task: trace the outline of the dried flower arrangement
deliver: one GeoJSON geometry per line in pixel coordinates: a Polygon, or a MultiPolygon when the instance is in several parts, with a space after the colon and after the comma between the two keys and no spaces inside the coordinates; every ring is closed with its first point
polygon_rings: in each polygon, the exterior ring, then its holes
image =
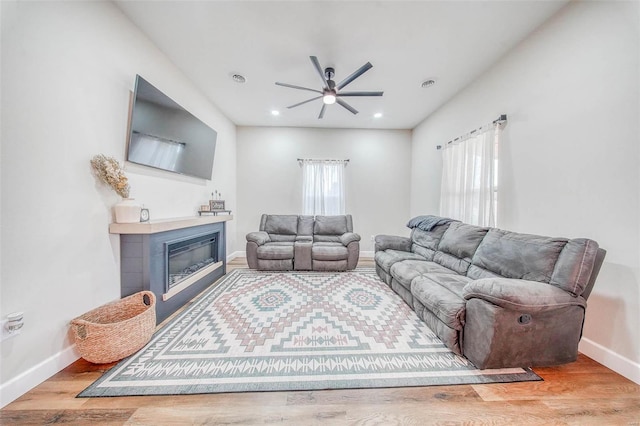
{"type": "Polygon", "coordinates": [[[115,158],[100,154],[93,157],[90,161],[97,177],[104,183],[108,185],[119,195],[124,198],[129,198],[130,188],[128,183],[128,179],[124,173],[120,164],[115,158]]]}

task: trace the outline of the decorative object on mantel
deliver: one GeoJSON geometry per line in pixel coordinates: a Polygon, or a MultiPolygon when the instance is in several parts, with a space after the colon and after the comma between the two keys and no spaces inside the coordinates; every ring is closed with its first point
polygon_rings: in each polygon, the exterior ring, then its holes
{"type": "Polygon", "coordinates": [[[150,213],[148,208],[146,208],[142,207],[140,213],[140,222],[149,222],[150,218],[150,213]]]}
{"type": "Polygon", "coordinates": [[[72,320],[71,325],[75,337],[76,347],[82,358],[92,363],[101,364],[114,362],[122,359],[136,352],[147,344],[155,331],[156,323],[156,314],[155,309],[156,299],[154,293],[150,291],[142,291],[119,300],[104,305],[88,312],[72,320]]]}
{"type": "MultiPolygon", "coordinates": [[[[212,198],[209,202],[210,209],[208,210],[213,211],[225,211],[225,201],[221,199],[221,193],[220,193],[216,190],[211,194],[212,198]]],[[[205,210],[200,210],[203,211],[205,210]]]]}
{"type": "Polygon", "coordinates": [[[121,201],[115,204],[114,207],[115,219],[117,223],[134,223],[141,222],[141,206],[135,199],[131,198],[126,198],[121,201]]]}
{"type": "Polygon", "coordinates": [[[96,176],[104,183],[108,185],[119,195],[124,199],[114,206],[115,220],[119,223],[131,223],[140,222],[141,207],[133,198],[129,198],[130,190],[128,179],[124,173],[120,164],[115,158],[100,154],[93,157],[90,162],[96,176]]]}

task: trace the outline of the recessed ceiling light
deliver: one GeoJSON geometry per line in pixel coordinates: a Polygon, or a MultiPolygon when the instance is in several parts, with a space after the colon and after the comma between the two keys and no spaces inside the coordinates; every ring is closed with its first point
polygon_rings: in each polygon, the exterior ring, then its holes
{"type": "Polygon", "coordinates": [[[374,118],[380,118],[384,115],[380,112],[374,114],[374,118]]]}
{"type": "Polygon", "coordinates": [[[277,116],[281,114],[280,113],[278,110],[272,110],[271,113],[273,116],[277,116]]]}
{"type": "Polygon", "coordinates": [[[422,88],[427,88],[434,85],[436,82],[436,81],[432,79],[428,79],[428,80],[423,81],[421,85],[422,88]]]}
{"type": "Polygon", "coordinates": [[[231,76],[231,78],[234,82],[239,83],[241,84],[246,82],[246,78],[242,75],[237,73],[232,73],[231,76]]]}

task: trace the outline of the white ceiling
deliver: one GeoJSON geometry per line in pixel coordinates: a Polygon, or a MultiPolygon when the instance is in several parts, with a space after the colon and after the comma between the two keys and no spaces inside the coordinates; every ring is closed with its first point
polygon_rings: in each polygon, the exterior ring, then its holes
{"type": "Polygon", "coordinates": [[[528,1],[390,1],[140,1],[122,0],[115,3],[192,81],[214,103],[237,125],[314,127],[411,129],[481,74],[493,63],[561,8],[568,0],[528,1]],[[317,56],[322,67],[333,66],[336,72],[335,81],[339,82],[368,61],[373,64],[373,68],[351,83],[345,90],[356,91],[384,91],[384,97],[346,98],[347,102],[360,112],[356,116],[337,104],[329,106],[322,120],[317,118],[323,102],[316,100],[292,109],[285,107],[313,97],[315,93],[276,86],[277,81],[321,90],[321,81],[310,60],[311,55],[317,56]],[[235,83],[229,76],[238,72],[248,79],[244,84],[235,83]],[[438,82],[427,90],[420,87],[425,79],[434,79],[438,82]],[[375,112],[383,112],[383,118],[372,118],[375,112]],[[280,116],[272,116],[271,110],[280,110],[280,116]]]}

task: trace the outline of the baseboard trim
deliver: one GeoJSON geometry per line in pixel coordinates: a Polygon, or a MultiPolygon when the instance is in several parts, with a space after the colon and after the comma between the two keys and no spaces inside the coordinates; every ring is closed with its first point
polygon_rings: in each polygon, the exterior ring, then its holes
{"type": "Polygon", "coordinates": [[[360,258],[371,259],[373,259],[375,254],[375,252],[373,251],[360,251],[360,258]]]}
{"type": "Polygon", "coordinates": [[[227,256],[227,262],[229,262],[239,257],[246,257],[246,252],[244,251],[236,251],[227,256]]]}
{"type": "Polygon", "coordinates": [[[614,371],[634,382],[640,385],[640,363],[637,363],[623,356],[618,354],[607,348],[587,338],[583,337],[579,344],[579,351],[584,354],[614,371]]]}
{"type": "Polygon", "coordinates": [[[74,362],[80,358],[75,349],[75,344],[53,355],[19,375],[0,385],[0,408],[4,407],[27,392],[74,362]]]}

